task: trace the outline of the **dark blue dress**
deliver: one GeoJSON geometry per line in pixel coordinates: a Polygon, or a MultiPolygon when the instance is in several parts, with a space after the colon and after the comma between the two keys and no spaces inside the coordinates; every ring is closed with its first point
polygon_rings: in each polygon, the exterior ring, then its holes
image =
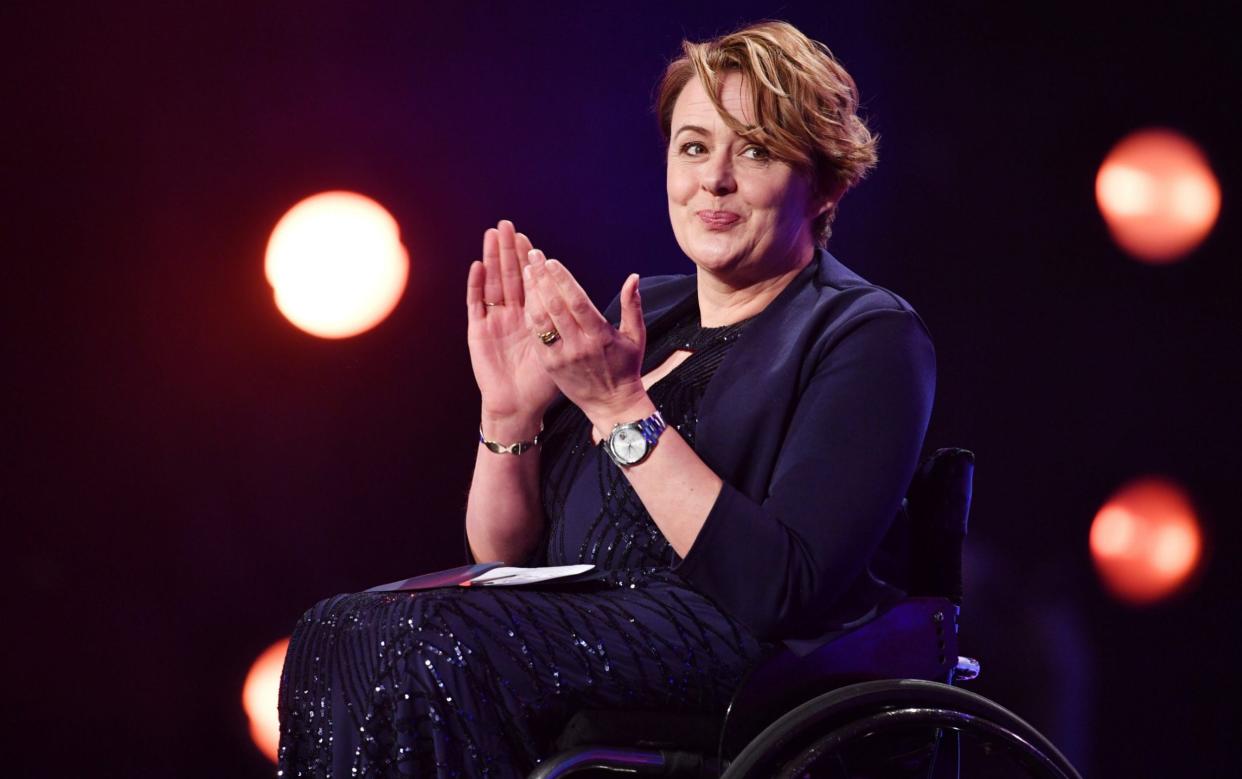
{"type": "MultiPolygon", "coordinates": [[[[307,612],[295,627],[280,689],[281,738],[279,767],[281,776],[524,777],[549,751],[550,743],[571,715],[580,708],[722,711],[746,671],[769,648],[728,613],[670,569],[680,561],[617,467],[590,438],[591,424],[576,407],[565,403],[548,416],[541,454],[541,486],[547,518],[544,540],[526,565],[596,564],[604,573],[598,581],[522,588],[449,588],[410,593],[359,593],[326,599],[307,612]]],[[[700,329],[697,307],[660,333],[651,333],[643,372],[653,369],[680,347],[694,353],[648,391],[653,401],[682,436],[694,446],[699,400],[727,350],[744,335],[748,321],[721,328],[700,329]]]]}

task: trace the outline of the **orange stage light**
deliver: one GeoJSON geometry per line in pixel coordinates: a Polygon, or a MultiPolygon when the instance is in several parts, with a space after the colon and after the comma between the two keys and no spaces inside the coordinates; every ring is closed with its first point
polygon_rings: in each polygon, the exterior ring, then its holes
{"type": "Polygon", "coordinates": [[[379,203],[353,192],[331,191],[308,197],[289,210],[275,226],[266,249],[265,276],[274,289],[276,306],[296,327],[322,338],[345,338],[371,329],[390,314],[402,296],[409,276],[409,257],[400,239],[398,223],[379,203]]]}
{"type": "Polygon", "coordinates": [[[1119,599],[1135,604],[1149,604],[1168,597],[1185,585],[1200,563],[1202,556],[1202,534],[1191,502],[1183,490],[1171,482],[1156,476],[1131,482],[1112,496],[1096,515],[1090,530],[1090,547],[1097,571],[1108,590],[1119,599]]]}
{"type": "Polygon", "coordinates": [[[289,642],[287,638],[276,642],[266,649],[254,662],[244,682],[242,697],[243,707],[249,720],[252,739],[261,752],[275,764],[279,740],[279,728],[277,706],[280,677],[289,642]]]}
{"type": "Polygon", "coordinates": [[[1182,258],[1201,243],[1214,226],[1220,211],[1221,199],[1220,187],[1203,153],[1194,142],[1171,130],[1147,129],[1130,134],[1114,147],[1101,165],[1096,180],[1096,199],[1102,215],[1118,245],[1138,260],[1153,264],[1169,263],[1182,258]]]}

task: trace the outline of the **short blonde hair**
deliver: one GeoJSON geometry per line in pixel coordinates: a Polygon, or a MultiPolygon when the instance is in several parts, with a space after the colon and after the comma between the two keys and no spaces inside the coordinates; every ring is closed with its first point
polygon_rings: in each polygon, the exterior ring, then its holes
{"type": "Polygon", "coordinates": [[[666,144],[670,141],[673,106],[689,79],[697,75],[724,122],[737,134],[755,138],[775,156],[810,177],[816,197],[839,193],[832,207],[815,219],[811,227],[814,240],[823,247],[827,243],[840,195],[859,182],[876,165],[878,136],[872,134],[859,116],[856,83],[823,44],[812,40],[785,21],[763,21],[702,43],[682,42],[683,54],[668,65],[659,83],[655,109],[666,144]],[[752,112],[757,125],[747,128],[725,110],[719,96],[721,75],[731,71],[740,72],[752,92],[752,112]]]}

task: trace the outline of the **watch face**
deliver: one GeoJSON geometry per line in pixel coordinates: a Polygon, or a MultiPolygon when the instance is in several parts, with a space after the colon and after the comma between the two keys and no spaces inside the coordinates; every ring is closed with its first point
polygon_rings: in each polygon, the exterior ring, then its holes
{"type": "Polygon", "coordinates": [[[615,431],[610,440],[612,451],[619,461],[627,464],[636,462],[642,459],[646,452],[648,447],[646,440],[640,430],[635,427],[625,426],[615,431]]]}

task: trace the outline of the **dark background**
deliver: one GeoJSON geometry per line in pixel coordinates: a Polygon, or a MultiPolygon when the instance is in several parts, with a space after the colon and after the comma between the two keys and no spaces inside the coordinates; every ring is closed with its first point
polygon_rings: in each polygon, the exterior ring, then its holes
{"type": "Polygon", "coordinates": [[[462,509],[474,454],[478,407],[465,344],[464,277],[486,227],[509,217],[607,303],[628,273],[690,272],[667,224],[660,138],[649,110],[655,80],[683,37],[700,39],[764,17],[785,18],[829,45],[857,79],[872,126],[882,135],[879,169],[844,201],[830,249],[862,275],[907,297],[927,322],[937,343],[940,385],[927,446],[964,445],[978,454],[962,648],[983,658],[984,675],[972,686],[1029,717],[1094,776],[1229,775],[1236,741],[1237,502],[1239,281],[1236,29],[1219,15],[1179,4],[1042,3],[1032,10],[936,3],[639,3],[508,6],[406,3],[133,3],[73,6],[27,3],[4,7],[4,308],[6,396],[3,503],[5,566],[5,776],[270,776],[271,768],[250,744],[239,691],[250,662],[318,598],[462,562],[462,509]],[[336,187],[364,192],[392,210],[412,257],[411,285],[393,315],[373,331],[345,341],[319,341],[291,327],[274,308],[262,271],[263,246],[276,220],[301,197],[336,187]],[[1162,268],[1133,263],[1111,244],[1092,198],[1096,166],[1121,135],[1148,124],[1174,127],[1202,143],[1223,185],[1223,211],[1215,232],[1187,262],[1162,268]],[[1209,536],[1210,559],[1195,589],[1146,610],[1119,605],[1103,593],[1090,566],[1086,532],[1096,509],[1124,481],[1150,472],[1169,475],[1190,490],[1209,536]]]}

